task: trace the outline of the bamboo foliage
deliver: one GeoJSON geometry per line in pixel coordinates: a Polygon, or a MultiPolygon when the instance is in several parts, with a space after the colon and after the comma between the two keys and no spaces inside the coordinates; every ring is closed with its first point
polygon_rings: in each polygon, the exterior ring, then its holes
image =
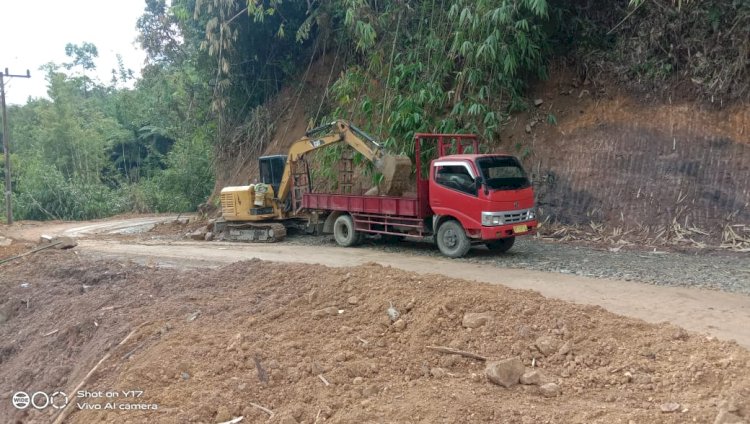
{"type": "MultiPolygon", "coordinates": [[[[234,44],[237,40],[238,32],[236,27],[231,26],[231,21],[238,15],[238,3],[234,0],[196,0],[194,19],[198,19],[203,11],[210,17],[205,26],[205,38],[200,45],[201,50],[207,51],[209,56],[216,58],[216,69],[214,85],[214,96],[211,107],[214,112],[220,113],[226,105],[224,94],[227,89],[231,87],[231,73],[230,58],[234,48],[234,44]]],[[[257,14],[252,14],[256,19],[262,19],[262,12],[259,18],[257,14]]],[[[249,6],[239,12],[250,11],[249,6]]],[[[255,1],[249,1],[247,5],[254,5],[255,1]]]]}

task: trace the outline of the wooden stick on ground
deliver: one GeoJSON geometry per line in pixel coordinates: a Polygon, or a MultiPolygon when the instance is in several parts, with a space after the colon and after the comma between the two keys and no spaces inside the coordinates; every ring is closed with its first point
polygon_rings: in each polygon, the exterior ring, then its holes
{"type": "MultiPolygon", "coordinates": [[[[78,391],[88,380],[94,373],[102,363],[106,361],[111,355],[111,350],[109,353],[105,354],[80,382],[71,393],[72,398],[78,391]]],[[[76,402],[70,402],[61,410],[60,414],[52,424],[61,424],[67,417],[70,413],[72,405],[76,402]]],[[[142,327],[149,322],[144,322],[133,329],[117,346],[118,347],[123,345],[142,327]]]]}
{"type": "Polygon", "coordinates": [[[448,347],[442,346],[427,346],[426,348],[430,350],[436,351],[441,353],[452,354],[458,355],[474,359],[487,362],[488,358],[471,352],[463,351],[448,347]]]}
{"type": "Polygon", "coordinates": [[[321,381],[326,385],[324,386],[329,386],[330,384],[325,378],[322,374],[319,374],[318,376],[321,381]]]}
{"type": "Polygon", "coordinates": [[[36,248],[18,255],[7,258],[0,260],[0,264],[1,264],[32,254],[58,245],[64,243],[61,241],[53,243],[36,248]]]}
{"type": "Polygon", "coordinates": [[[249,402],[250,405],[261,410],[267,414],[269,415],[269,419],[274,417],[274,412],[269,409],[262,406],[258,404],[251,402],[249,402]]]}

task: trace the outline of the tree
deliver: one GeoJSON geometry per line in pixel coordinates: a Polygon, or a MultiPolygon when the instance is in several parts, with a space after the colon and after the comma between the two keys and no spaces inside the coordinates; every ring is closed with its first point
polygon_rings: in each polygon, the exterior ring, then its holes
{"type": "Polygon", "coordinates": [[[88,80],[85,72],[93,70],[97,67],[93,59],[98,58],[98,48],[92,43],[88,42],[84,42],[80,45],[71,43],[67,43],[65,47],[65,55],[73,59],[72,62],[64,64],[65,68],[69,70],[76,66],[80,66],[82,74],[82,81],[84,93],[86,93],[88,80]]]}

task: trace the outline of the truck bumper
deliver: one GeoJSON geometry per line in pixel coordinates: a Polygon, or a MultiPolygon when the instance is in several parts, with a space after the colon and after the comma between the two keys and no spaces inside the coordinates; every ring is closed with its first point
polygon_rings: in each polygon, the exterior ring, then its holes
{"type": "Polygon", "coordinates": [[[536,220],[526,221],[526,222],[497,226],[484,226],[477,230],[472,231],[468,231],[470,237],[475,239],[488,240],[494,240],[507,238],[511,237],[535,234],[538,227],[538,221],[536,220]]]}

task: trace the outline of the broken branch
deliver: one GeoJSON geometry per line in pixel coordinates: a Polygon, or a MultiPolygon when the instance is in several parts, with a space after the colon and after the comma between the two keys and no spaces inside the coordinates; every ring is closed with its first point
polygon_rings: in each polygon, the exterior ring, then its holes
{"type": "MultiPolygon", "coordinates": [[[[106,361],[111,355],[111,351],[103,356],[99,361],[88,373],[80,382],[71,393],[77,393],[79,389],[83,386],[94,373],[102,363],[106,361]]],[[[55,419],[54,424],[61,424],[70,413],[71,407],[75,403],[71,402],[61,410],[60,415],[55,419]]],[[[144,322],[132,330],[117,346],[118,347],[123,345],[142,327],[149,322],[144,322]]]]}
{"type": "Polygon", "coordinates": [[[261,410],[270,416],[268,417],[271,418],[274,416],[274,412],[269,409],[262,406],[258,404],[251,402],[249,402],[250,405],[261,410]]]}
{"type": "Polygon", "coordinates": [[[478,360],[483,361],[487,361],[487,357],[482,356],[471,352],[463,351],[448,347],[442,346],[427,346],[426,348],[430,350],[436,351],[442,353],[458,355],[478,360]]]}
{"type": "Polygon", "coordinates": [[[62,241],[58,241],[58,242],[45,245],[31,250],[18,255],[14,256],[1,260],[0,259],[0,264],[2,264],[37,252],[54,247],[63,243],[62,241]]]}

